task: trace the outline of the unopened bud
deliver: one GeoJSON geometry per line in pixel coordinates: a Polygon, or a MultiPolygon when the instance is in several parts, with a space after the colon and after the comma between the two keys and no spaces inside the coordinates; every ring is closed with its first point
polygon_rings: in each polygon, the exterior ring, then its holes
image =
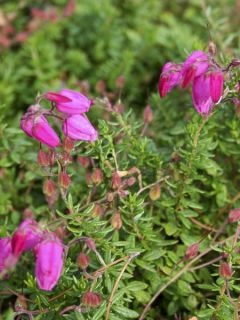
{"type": "Polygon", "coordinates": [[[119,212],[116,212],[112,218],[111,221],[112,227],[117,230],[121,229],[122,225],[122,221],[121,216],[119,212]]]}
{"type": "Polygon", "coordinates": [[[49,163],[50,166],[53,166],[55,162],[56,156],[56,154],[54,150],[50,149],[49,149],[48,153],[49,163]]]}
{"type": "Polygon", "coordinates": [[[236,208],[238,209],[234,209],[229,212],[229,222],[232,223],[240,220],[240,208],[236,208]]]}
{"type": "Polygon", "coordinates": [[[101,170],[102,169],[96,168],[92,174],[92,179],[93,183],[97,185],[101,183],[103,180],[103,174],[101,170]]]}
{"type": "Polygon", "coordinates": [[[122,89],[124,87],[125,83],[125,77],[122,75],[121,75],[117,77],[116,82],[116,86],[118,89],[122,89]]]}
{"type": "Polygon", "coordinates": [[[69,187],[71,183],[71,179],[69,175],[65,172],[61,172],[59,175],[59,183],[60,187],[64,189],[68,189],[68,187],[69,187]]]}
{"type": "Polygon", "coordinates": [[[150,190],[149,195],[149,196],[152,201],[155,201],[159,199],[161,195],[161,189],[159,184],[154,185],[150,190]]]}
{"type": "Polygon", "coordinates": [[[28,310],[26,309],[28,308],[27,301],[24,295],[18,295],[18,296],[15,303],[15,310],[16,312],[24,310],[28,310]]]}
{"type": "Polygon", "coordinates": [[[66,152],[69,153],[74,149],[74,141],[68,137],[65,137],[63,143],[63,147],[66,152]]]}
{"type": "Polygon", "coordinates": [[[197,254],[199,250],[199,243],[195,243],[191,245],[187,248],[185,255],[186,260],[187,259],[191,259],[195,257],[197,254]]]}
{"type": "Polygon", "coordinates": [[[91,307],[96,307],[100,304],[102,300],[100,295],[93,292],[87,292],[83,294],[82,301],[83,304],[91,307]]]}
{"type": "Polygon", "coordinates": [[[24,219],[32,219],[33,217],[33,213],[31,209],[27,208],[25,210],[24,208],[23,215],[24,219]]]}
{"type": "Polygon", "coordinates": [[[54,181],[50,179],[49,179],[45,180],[45,181],[43,185],[43,192],[46,196],[50,197],[54,195],[56,192],[56,186],[54,181]]]}
{"type": "Polygon", "coordinates": [[[135,177],[131,177],[127,179],[127,185],[130,186],[134,185],[136,181],[136,178],[135,177]]]}
{"type": "Polygon", "coordinates": [[[114,199],[114,193],[112,192],[108,192],[110,193],[107,193],[106,197],[108,202],[112,202],[114,199]]]}
{"type": "Polygon", "coordinates": [[[90,159],[87,157],[80,157],[80,155],[77,159],[78,163],[83,167],[85,168],[89,167],[90,163],[90,159]]]}
{"type": "Polygon", "coordinates": [[[72,163],[73,159],[71,155],[72,154],[66,153],[68,152],[63,152],[62,157],[63,160],[65,165],[70,164],[68,163],[72,163]]]}
{"type": "Polygon", "coordinates": [[[86,244],[90,250],[95,251],[96,251],[96,245],[93,239],[89,238],[88,237],[85,241],[86,244]]]}
{"type": "Polygon", "coordinates": [[[144,117],[143,115],[144,119],[144,123],[148,123],[152,122],[153,118],[153,113],[150,105],[147,105],[145,109],[144,110],[144,117]]]}
{"type": "Polygon", "coordinates": [[[231,278],[232,274],[232,270],[230,265],[229,264],[225,262],[221,262],[219,269],[219,272],[220,276],[226,279],[227,279],[231,278]]]}
{"type": "Polygon", "coordinates": [[[48,154],[41,149],[40,149],[38,153],[37,161],[39,165],[44,167],[49,166],[49,158],[48,154]]]}
{"type": "Polygon", "coordinates": [[[121,182],[121,177],[119,176],[117,172],[114,172],[112,175],[112,187],[113,189],[117,189],[121,186],[122,180],[121,182]]]}
{"type": "Polygon", "coordinates": [[[89,258],[85,253],[81,252],[78,257],[77,260],[77,262],[79,266],[80,267],[84,270],[88,267],[89,263],[89,258]]]}
{"type": "Polygon", "coordinates": [[[87,185],[92,185],[93,183],[92,178],[92,174],[90,172],[86,172],[86,181],[87,185]]]}
{"type": "Polygon", "coordinates": [[[106,85],[104,80],[99,80],[96,85],[96,91],[103,94],[106,90],[106,85]]]}
{"type": "Polygon", "coordinates": [[[96,203],[93,208],[92,212],[92,216],[95,217],[102,217],[104,213],[104,211],[102,207],[100,207],[102,206],[96,203]]]}
{"type": "Polygon", "coordinates": [[[208,45],[208,49],[209,53],[213,56],[215,56],[217,52],[217,49],[215,43],[213,41],[209,41],[208,45]]]}

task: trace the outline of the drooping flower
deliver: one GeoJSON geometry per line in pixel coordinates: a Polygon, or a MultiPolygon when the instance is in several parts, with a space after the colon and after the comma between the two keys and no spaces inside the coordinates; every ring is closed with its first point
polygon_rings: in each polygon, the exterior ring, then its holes
{"type": "Polygon", "coordinates": [[[68,102],[64,102],[60,101],[56,103],[56,106],[57,110],[65,114],[72,115],[77,114],[81,114],[85,112],[88,112],[93,102],[85,96],[79,92],[67,89],[62,89],[64,90],[60,90],[58,94],[72,100],[68,102]]]}
{"type": "Polygon", "coordinates": [[[29,136],[50,147],[53,148],[57,147],[60,143],[60,139],[56,133],[51,127],[44,115],[34,114],[30,111],[30,112],[25,113],[22,118],[20,124],[21,129],[29,136]]]}
{"type": "Polygon", "coordinates": [[[205,73],[209,67],[208,56],[207,54],[202,51],[198,50],[197,51],[193,51],[191,55],[186,59],[183,65],[181,73],[182,75],[182,85],[181,83],[182,88],[186,88],[194,79],[195,78],[205,73]]]}
{"type": "Polygon", "coordinates": [[[197,112],[203,115],[208,115],[212,108],[214,104],[211,97],[210,92],[210,77],[204,74],[202,75],[197,77],[193,80],[192,93],[192,98],[194,106],[197,112]]]}
{"type": "Polygon", "coordinates": [[[61,275],[62,270],[63,266],[63,256],[64,248],[62,243],[60,239],[55,236],[56,235],[51,234],[50,236],[43,241],[37,246],[35,251],[36,253],[36,260],[35,273],[38,285],[39,285],[40,289],[48,291],[52,290],[57,283],[61,275]]]}
{"type": "Polygon", "coordinates": [[[90,122],[85,116],[79,114],[77,115],[73,115],[66,119],[63,123],[63,127],[62,127],[64,135],[69,137],[74,140],[76,140],[95,141],[97,139],[98,135],[97,131],[95,129],[90,122]]]}
{"type": "Polygon", "coordinates": [[[33,249],[42,239],[42,233],[38,226],[37,222],[35,220],[31,219],[27,219],[22,222],[14,233],[11,242],[12,251],[14,256],[19,257],[22,252],[25,251],[33,249]]]}
{"type": "Polygon", "coordinates": [[[223,92],[223,85],[224,79],[223,72],[219,69],[220,70],[215,70],[209,73],[210,81],[210,94],[212,99],[214,103],[217,103],[221,97],[223,92]]]}
{"type": "Polygon", "coordinates": [[[7,266],[7,262],[9,258],[12,255],[11,240],[9,237],[5,237],[0,239],[0,274],[7,266]]]}
{"type": "Polygon", "coordinates": [[[170,62],[169,62],[164,65],[164,66],[161,73],[158,85],[158,90],[161,98],[165,97],[172,89],[180,83],[182,77],[181,70],[181,65],[170,62]]]}

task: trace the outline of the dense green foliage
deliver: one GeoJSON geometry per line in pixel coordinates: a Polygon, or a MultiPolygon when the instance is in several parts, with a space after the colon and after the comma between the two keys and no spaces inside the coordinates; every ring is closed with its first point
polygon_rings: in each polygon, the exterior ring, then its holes
{"type": "MultiPolygon", "coordinates": [[[[83,293],[90,289],[101,294],[103,303],[97,308],[90,308],[85,312],[69,311],[64,314],[64,319],[105,319],[110,297],[115,284],[118,283],[111,305],[109,320],[137,319],[156,291],[180,272],[192,260],[183,260],[187,247],[196,242],[200,243],[200,253],[207,251],[203,257],[199,257],[158,297],[145,319],[188,319],[195,315],[200,319],[238,319],[239,273],[239,244],[224,240],[236,233],[236,224],[223,225],[230,209],[240,207],[239,185],[240,181],[239,165],[240,161],[240,122],[239,111],[229,102],[222,103],[207,120],[203,118],[193,110],[190,93],[177,90],[161,101],[156,91],[160,68],[168,60],[182,61],[192,49],[206,49],[209,35],[206,29],[207,16],[212,37],[219,49],[219,62],[225,64],[232,58],[240,55],[239,47],[240,41],[238,32],[239,16],[233,15],[240,3],[228,0],[221,0],[217,6],[206,6],[205,15],[198,1],[144,1],[84,0],[77,2],[77,8],[73,15],[54,22],[46,22],[22,44],[15,44],[10,48],[1,48],[0,113],[0,237],[11,235],[23,217],[23,213],[26,208],[30,209],[43,227],[53,231],[59,226],[63,228],[65,244],[82,236],[94,239],[99,253],[107,265],[120,259],[119,263],[108,267],[94,280],[90,279],[78,268],[76,261],[80,248],[88,253],[91,262],[87,272],[92,275],[103,266],[101,259],[81,242],[70,247],[62,277],[52,292],[39,291],[34,278],[34,257],[31,252],[24,255],[9,279],[0,281],[0,319],[13,319],[15,296],[22,294],[29,299],[27,309],[36,312],[34,319],[63,319],[61,313],[67,306],[80,305],[83,293]],[[73,181],[66,199],[59,198],[55,208],[49,208],[42,191],[42,185],[47,173],[37,165],[38,144],[23,134],[19,128],[19,119],[28,106],[34,103],[35,96],[48,90],[54,91],[64,87],[79,89],[79,81],[87,80],[90,85],[90,97],[102,96],[96,86],[99,80],[105,80],[108,93],[114,92],[113,103],[119,105],[118,95],[125,107],[125,112],[107,111],[105,97],[99,97],[89,116],[99,129],[100,139],[93,144],[77,143],[73,154],[73,160],[68,169],[73,181]],[[223,289],[226,283],[219,275],[219,260],[195,271],[191,269],[219,257],[223,252],[229,253],[228,259],[235,273],[228,285],[231,296],[223,289]],[[112,187],[112,174],[117,170],[123,172],[122,180],[126,181],[127,195],[117,194],[112,187]],[[103,171],[103,181],[97,187],[86,183],[86,172],[92,172],[95,167],[103,171]],[[148,102],[152,106],[154,118],[143,133],[142,110],[148,102]],[[78,156],[92,157],[94,165],[87,169],[83,168],[77,160],[78,156]],[[116,231],[112,221],[116,211],[121,213],[122,227],[116,231]],[[119,75],[125,75],[125,85],[120,95],[116,86],[116,80],[119,75]],[[93,214],[95,203],[99,203],[104,211],[104,215],[100,217],[93,214]],[[154,192],[153,186],[160,186],[160,194],[155,200],[149,191],[154,192]],[[127,185],[127,178],[135,177],[134,185],[127,185]],[[119,275],[128,261],[129,263],[120,280],[119,275]]],[[[14,21],[16,29],[20,32],[29,20],[32,1],[24,1],[17,9],[17,17],[14,21]]],[[[66,4],[63,0],[50,1],[35,1],[35,7],[57,6],[60,13],[66,4]]],[[[3,12],[16,11],[16,0],[2,5],[3,12]]],[[[236,73],[233,79],[227,83],[230,88],[238,81],[240,73],[236,73]]],[[[58,173],[57,165],[53,172],[58,173]]]]}

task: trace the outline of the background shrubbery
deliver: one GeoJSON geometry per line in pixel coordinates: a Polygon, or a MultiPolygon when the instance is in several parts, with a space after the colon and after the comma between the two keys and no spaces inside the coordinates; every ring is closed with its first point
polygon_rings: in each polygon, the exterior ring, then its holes
{"type": "MultiPolygon", "coordinates": [[[[137,318],[156,291],[183,267],[185,262],[179,263],[189,245],[200,241],[200,253],[211,246],[216,230],[221,227],[227,216],[229,209],[239,206],[240,119],[235,107],[230,103],[223,103],[199,132],[203,120],[193,109],[190,94],[177,90],[161,102],[157,92],[157,83],[161,67],[167,61],[172,60],[180,62],[194,49],[206,49],[210,33],[219,50],[219,62],[225,64],[233,57],[239,57],[239,1],[224,0],[203,2],[200,6],[199,1],[144,1],[84,0],[78,2],[74,13],[55,22],[45,22],[22,43],[16,42],[9,48],[1,47],[0,92],[0,182],[0,237],[10,235],[23,218],[25,208],[32,210],[35,218],[54,231],[59,224],[48,225],[53,218],[42,192],[44,174],[36,163],[38,146],[19,130],[19,119],[28,106],[34,103],[35,96],[48,90],[56,91],[63,87],[82,90],[89,86],[89,96],[100,98],[90,112],[90,117],[99,129],[101,140],[93,144],[79,143],[74,152],[74,160],[69,169],[73,181],[67,203],[59,200],[57,204],[59,223],[65,230],[65,243],[81,236],[94,238],[98,250],[107,264],[136,252],[140,253],[131,263],[123,275],[113,299],[109,320],[137,318]],[[94,160],[94,166],[103,170],[104,179],[92,196],[92,201],[104,198],[111,189],[111,177],[116,168],[113,153],[116,153],[119,170],[124,171],[134,167],[138,169],[133,175],[136,179],[135,185],[128,187],[128,197],[116,197],[115,201],[101,203],[105,213],[101,218],[92,216],[93,203],[85,204],[94,187],[86,185],[85,170],[77,161],[77,156],[91,156],[94,160]],[[149,102],[155,117],[144,135],[140,135],[143,128],[143,109],[149,102]],[[161,179],[161,197],[154,201],[149,196],[149,189],[142,190],[140,180],[145,187],[161,179]],[[109,97],[113,104],[119,105],[118,97],[126,110],[123,114],[103,110],[105,96],[109,97]],[[111,220],[117,210],[121,213],[123,224],[121,230],[113,230],[111,220]],[[125,83],[123,90],[118,90],[116,82],[120,75],[124,75],[125,83]],[[102,84],[101,80],[105,81],[106,89],[101,91],[102,84]],[[68,215],[69,207],[75,214],[68,215]]],[[[237,319],[237,304],[233,305],[229,297],[221,292],[224,281],[218,276],[218,263],[209,267],[186,273],[166,289],[154,305],[147,319],[187,319],[195,315],[202,319],[237,319]]],[[[1,281],[1,306],[2,319],[12,319],[16,294],[24,294],[28,299],[28,310],[50,310],[47,314],[37,315],[36,319],[61,319],[59,312],[69,305],[79,305],[83,293],[90,288],[91,281],[87,281],[76,265],[76,259],[82,243],[71,248],[61,280],[53,292],[46,293],[37,289],[34,278],[33,255],[29,253],[23,257],[8,281],[1,281]],[[56,297],[66,290],[65,296],[56,297]]],[[[103,296],[103,304],[98,308],[82,314],[73,311],[66,314],[66,319],[104,319],[110,293],[126,260],[108,269],[95,283],[94,290],[103,296]]],[[[50,1],[7,1],[1,5],[1,11],[5,14],[17,12],[13,24],[18,33],[24,30],[31,17],[31,8],[36,7],[42,9],[55,6],[60,17],[66,5],[66,1],[50,1]]],[[[238,267],[240,259],[229,243],[227,248],[218,245],[217,250],[230,251],[236,276],[229,285],[234,299],[239,295],[238,267]]],[[[90,274],[102,266],[95,254],[90,252],[90,274]]],[[[234,234],[236,226],[228,225],[217,240],[222,240],[234,234]]],[[[207,262],[220,255],[213,249],[199,264],[207,262]]]]}

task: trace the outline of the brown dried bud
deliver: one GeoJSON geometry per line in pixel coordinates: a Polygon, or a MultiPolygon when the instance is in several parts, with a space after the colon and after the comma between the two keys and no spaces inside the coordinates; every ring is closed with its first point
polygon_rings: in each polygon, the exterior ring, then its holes
{"type": "Polygon", "coordinates": [[[157,184],[151,188],[149,192],[149,196],[152,201],[155,201],[159,199],[161,195],[161,188],[159,184],[157,184]]]}
{"type": "Polygon", "coordinates": [[[59,227],[55,230],[55,234],[61,239],[64,239],[66,235],[66,229],[63,227],[59,227]]]}
{"type": "Polygon", "coordinates": [[[66,165],[70,163],[72,163],[73,159],[71,155],[72,154],[66,153],[68,152],[63,152],[62,156],[63,162],[64,160],[64,165],[66,165]]]}
{"type": "Polygon", "coordinates": [[[102,169],[96,168],[92,174],[92,182],[97,185],[101,183],[103,180],[103,174],[101,170],[102,169]]]}
{"type": "Polygon", "coordinates": [[[78,162],[82,167],[87,168],[89,167],[90,163],[90,158],[86,157],[80,157],[80,155],[77,159],[78,162]]]}
{"type": "Polygon", "coordinates": [[[24,208],[23,215],[24,219],[32,219],[34,215],[33,214],[32,210],[30,208],[26,208],[25,210],[24,208]]]}
{"type": "Polygon", "coordinates": [[[231,278],[232,274],[232,270],[230,265],[229,264],[225,262],[221,262],[219,269],[219,272],[220,276],[226,279],[227,279],[231,278]]]}
{"type": "Polygon", "coordinates": [[[88,237],[85,241],[86,244],[90,250],[95,251],[96,251],[96,245],[93,239],[89,238],[88,237]]]}
{"type": "Polygon", "coordinates": [[[92,185],[93,183],[92,178],[92,174],[90,172],[86,172],[86,181],[87,185],[92,185]]]}
{"type": "Polygon", "coordinates": [[[89,263],[89,258],[85,253],[81,252],[78,257],[77,260],[78,265],[84,270],[88,267],[89,263]]]}
{"type": "Polygon", "coordinates": [[[102,300],[100,295],[96,293],[92,292],[87,292],[83,294],[82,301],[83,304],[91,307],[96,307],[100,304],[102,300]]]}
{"type": "Polygon", "coordinates": [[[114,172],[112,175],[112,187],[113,189],[117,189],[121,186],[122,180],[121,182],[121,177],[119,176],[117,172],[114,172]]]}
{"type": "Polygon", "coordinates": [[[93,208],[92,212],[92,216],[95,217],[102,217],[104,215],[104,211],[102,207],[97,203],[96,203],[93,208]]]}
{"type": "Polygon", "coordinates": [[[54,165],[56,157],[56,154],[54,150],[50,149],[49,148],[48,154],[49,158],[48,156],[49,160],[49,165],[52,166],[54,165]]]}
{"type": "Polygon", "coordinates": [[[18,295],[17,299],[15,303],[15,310],[16,312],[20,311],[25,310],[28,308],[27,301],[24,295],[18,295]]]}
{"type": "Polygon", "coordinates": [[[68,187],[69,187],[71,183],[71,179],[69,175],[65,172],[61,172],[59,175],[59,184],[61,188],[68,189],[68,187]]]}
{"type": "Polygon", "coordinates": [[[106,89],[106,85],[104,80],[99,80],[96,85],[96,91],[103,94],[104,92],[105,94],[106,89]]]}
{"type": "Polygon", "coordinates": [[[74,149],[74,141],[68,137],[65,137],[63,143],[63,147],[66,152],[69,153],[74,149]]]}
{"type": "Polygon", "coordinates": [[[111,221],[111,223],[114,229],[118,230],[121,229],[122,225],[122,221],[121,216],[119,212],[116,212],[112,218],[111,221]]]}
{"type": "Polygon", "coordinates": [[[49,166],[49,155],[41,149],[40,149],[38,153],[37,161],[39,165],[44,167],[49,166]]]}
{"type": "Polygon", "coordinates": [[[213,56],[215,56],[217,52],[217,49],[215,43],[213,41],[209,41],[208,45],[208,49],[209,53],[213,56]]]}
{"type": "Polygon", "coordinates": [[[107,193],[106,197],[108,202],[112,202],[114,199],[114,193],[112,192],[108,192],[110,193],[107,193]]]}
{"type": "Polygon", "coordinates": [[[121,75],[117,77],[116,82],[116,86],[118,89],[122,89],[125,85],[125,77],[122,75],[121,75]]]}
{"type": "Polygon", "coordinates": [[[77,82],[77,84],[78,84],[80,88],[80,92],[85,95],[88,95],[90,88],[89,82],[85,80],[82,81],[77,82]]]}
{"type": "Polygon", "coordinates": [[[229,212],[229,222],[231,223],[236,222],[240,220],[240,208],[236,208],[238,209],[234,209],[229,212]]]}
{"type": "Polygon", "coordinates": [[[144,108],[144,113],[143,117],[144,119],[144,123],[148,123],[152,122],[153,118],[153,113],[150,105],[147,105],[145,109],[144,108]]]}
{"type": "Polygon", "coordinates": [[[49,179],[45,180],[45,181],[43,185],[43,192],[46,196],[50,197],[54,195],[55,195],[56,191],[56,186],[54,181],[50,179],[49,179]]]}
{"type": "Polygon", "coordinates": [[[195,257],[197,254],[199,250],[199,243],[195,243],[191,245],[187,248],[185,255],[186,260],[187,259],[191,259],[195,257]]]}

